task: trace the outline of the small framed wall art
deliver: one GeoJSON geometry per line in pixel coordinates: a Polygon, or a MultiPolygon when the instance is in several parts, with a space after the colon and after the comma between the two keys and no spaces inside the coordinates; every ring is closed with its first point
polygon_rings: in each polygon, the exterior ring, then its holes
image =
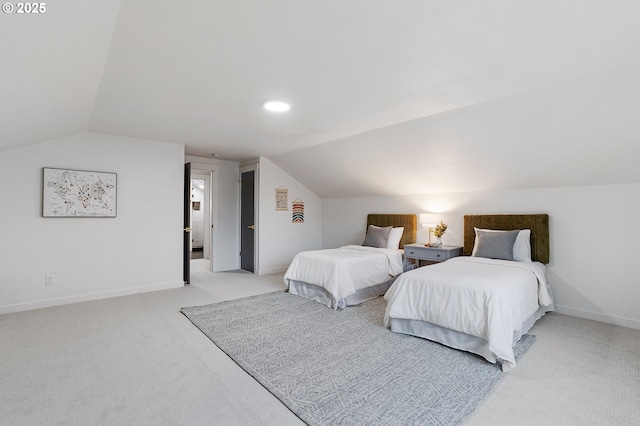
{"type": "Polygon", "coordinates": [[[42,217],[82,217],[115,218],[117,213],[117,174],[113,173],[52,168],[43,168],[42,217]]]}

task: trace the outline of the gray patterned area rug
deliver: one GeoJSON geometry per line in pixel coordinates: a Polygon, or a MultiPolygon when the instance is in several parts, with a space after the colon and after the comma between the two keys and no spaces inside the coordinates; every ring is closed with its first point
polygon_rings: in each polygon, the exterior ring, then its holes
{"type": "MultiPolygon", "coordinates": [[[[465,352],[454,350],[427,340],[392,332],[382,325],[386,301],[381,297],[337,312],[313,301],[284,292],[274,292],[261,295],[198,307],[182,308],[183,314],[241,367],[281,401],[304,422],[313,425],[455,425],[463,422],[494,387],[503,375],[499,366],[489,363],[482,358],[465,352]]],[[[518,358],[533,344],[535,336],[525,335],[514,349],[518,358]]]]}

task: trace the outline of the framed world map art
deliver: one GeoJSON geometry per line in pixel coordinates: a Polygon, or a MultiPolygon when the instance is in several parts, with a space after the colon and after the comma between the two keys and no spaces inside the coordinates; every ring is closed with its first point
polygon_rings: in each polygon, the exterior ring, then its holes
{"type": "Polygon", "coordinates": [[[82,217],[115,218],[117,213],[117,174],[113,173],[50,168],[43,168],[43,184],[42,217],[82,217]]]}

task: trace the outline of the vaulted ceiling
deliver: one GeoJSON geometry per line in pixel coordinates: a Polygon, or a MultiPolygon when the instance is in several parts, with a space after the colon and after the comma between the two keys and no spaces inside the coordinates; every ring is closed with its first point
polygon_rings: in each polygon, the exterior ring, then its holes
{"type": "Polygon", "coordinates": [[[70,0],[48,3],[44,15],[4,14],[0,17],[1,66],[0,71],[0,150],[87,131],[183,144],[187,154],[205,156],[216,153],[223,159],[239,161],[260,156],[267,157],[322,197],[464,191],[636,182],[640,181],[638,132],[640,128],[640,27],[636,22],[640,5],[629,0],[597,1],[580,0],[521,2],[507,1],[356,0],[342,1],[258,0],[163,2],[147,0],[70,0]],[[293,109],[281,115],[263,111],[261,102],[274,98],[290,101],[293,109]]]}

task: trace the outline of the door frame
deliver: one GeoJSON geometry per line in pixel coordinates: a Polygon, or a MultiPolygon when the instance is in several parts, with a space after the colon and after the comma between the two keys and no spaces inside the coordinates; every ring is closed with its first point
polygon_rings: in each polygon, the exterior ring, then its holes
{"type": "MultiPolygon", "coordinates": [[[[254,171],[254,223],[255,227],[254,238],[254,274],[259,276],[259,238],[260,228],[259,221],[260,223],[259,212],[259,163],[240,166],[238,179],[240,184],[242,181],[242,173],[247,172],[254,171]]],[[[241,184],[238,185],[239,195],[239,216],[242,213],[241,190],[241,184]]],[[[241,221],[239,217],[238,247],[241,247],[241,234],[242,230],[240,225],[241,221]]],[[[241,257],[239,251],[238,256],[238,265],[241,269],[241,257]]]]}
{"type": "Polygon", "coordinates": [[[192,175],[195,173],[209,173],[210,175],[209,207],[210,219],[210,262],[209,271],[212,272],[216,271],[216,266],[219,265],[218,252],[217,246],[218,242],[218,179],[220,167],[219,165],[209,164],[205,163],[191,162],[191,167],[192,175]]]}
{"type": "Polygon", "coordinates": [[[187,161],[184,165],[183,202],[183,282],[186,284],[190,284],[191,238],[191,163],[187,161]]]}

